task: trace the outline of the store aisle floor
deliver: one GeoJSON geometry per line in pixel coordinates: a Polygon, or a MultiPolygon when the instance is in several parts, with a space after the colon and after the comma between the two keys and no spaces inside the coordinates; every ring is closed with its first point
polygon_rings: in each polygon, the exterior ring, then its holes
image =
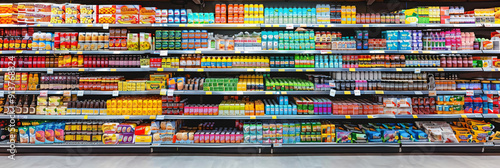
{"type": "Polygon", "coordinates": [[[18,154],[15,161],[8,159],[6,155],[1,155],[0,164],[4,167],[29,168],[84,168],[103,167],[112,168],[116,167],[125,168],[129,167],[138,168],[236,168],[261,168],[265,167],[280,168],[313,168],[336,167],[351,167],[374,168],[386,167],[397,168],[416,168],[429,167],[436,168],[451,167],[455,168],[476,167],[488,168],[498,167],[500,156],[499,154],[395,154],[335,154],[301,155],[244,155],[200,154],[161,154],[139,155],[80,155],[58,154],[18,154]]]}

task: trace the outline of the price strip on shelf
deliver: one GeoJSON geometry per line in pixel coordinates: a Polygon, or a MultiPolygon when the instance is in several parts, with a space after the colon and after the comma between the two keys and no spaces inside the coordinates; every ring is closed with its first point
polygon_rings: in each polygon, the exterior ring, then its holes
{"type": "Polygon", "coordinates": [[[40,96],[43,97],[47,97],[48,95],[48,91],[46,90],[41,90],[40,92],[40,96]]]}
{"type": "Polygon", "coordinates": [[[472,90],[467,90],[466,92],[466,96],[473,96],[474,95],[474,91],[472,90]]]}
{"type": "Polygon", "coordinates": [[[106,29],[104,30],[109,29],[109,24],[103,24],[103,29],[106,29]]]}
{"type": "Polygon", "coordinates": [[[422,95],[424,94],[420,91],[415,91],[414,94],[417,95],[422,95]]]}
{"type": "Polygon", "coordinates": [[[122,52],[118,51],[113,51],[113,54],[120,54],[122,52]]]}
{"type": "Polygon", "coordinates": [[[71,95],[71,91],[67,90],[69,91],[63,91],[63,96],[68,97],[72,96],[71,95]]]}
{"type": "Polygon", "coordinates": [[[160,91],[160,95],[165,96],[167,95],[167,89],[161,89],[160,91]]]}
{"type": "Polygon", "coordinates": [[[77,94],[77,96],[82,97],[80,96],[84,96],[84,91],[78,91],[77,94]]]}
{"type": "Polygon", "coordinates": [[[237,93],[235,94],[239,95],[243,95],[243,91],[237,91],[237,93]]]}
{"type": "Polygon", "coordinates": [[[361,96],[361,94],[360,90],[354,90],[354,95],[357,96],[361,96]]]}
{"type": "Polygon", "coordinates": [[[119,96],[119,91],[112,91],[112,96],[116,97],[119,96]]]}
{"type": "Polygon", "coordinates": [[[490,141],[491,142],[484,142],[484,146],[494,146],[494,143],[490,141]]]}
{"type": "Polygon", "coordinates": [[[320,53],[323,54],[332,54],[332,51],[326,50],[320,50],[320,53]]]}
{"type": "Polygon", "coordinates": [[[419,68],[415,68],[414,73],[418,74],[421,73],[421,69],[419,68]]]}
{"type": "Polygon", "coordinates": [[[160,52],[160,56],[168,56],[168,50],[161,50],[160,52]]]}
{"type": "Polygon", "coordinates": [[[436,96],[437,95],[436,91],[429,91],[429,96],[436,96]]]}
{"type": "Polygon", "coordinates": [[[384,93],[384,91],[375,91],[375,94],[379,94],[383,95],[384,93]]]}
{"type": "Polygon", "coordinates": [[[385,51],[381,50],[376,50],[374,51],[370,51],[370,53],[385,53],[385,51]]]}
{"type": "Polygon", "coordinates": [[[275,143],[274,142],[273,147],[282,147],[282,143],[275,143]]]}
{"type": "Polygon", "coordinates": [[[4,91],[0,91],[0,97],[4,97],[4,93],[5,95],[4,91]]]}
{"type": "Polygon", "coordinates": [[[158,115],[156,118],[156,120],[164,120],[164,115],[158,115]]]}
{"type": "Polygon", "coordinates": [[[53,74],[53,69],[52,68],[48,68],[47,70],[47,74],[53,74]]]}
{"type": "Polygon", "coordinates": [[[401,72],[402,70],[402,68],[396,68],[397,73],[398,72],[401,72]]]}
{"type": "Polygon", "coordinates": [[[286,29],[294,29],[294,25],[292,24],[286,24],[286,29]]]}
{"type": "Polygon", "coordinates": [[[174,96],[174,90],[172,89],[168,89],[167,92],[167,96],[171,97],[174,96]]]}

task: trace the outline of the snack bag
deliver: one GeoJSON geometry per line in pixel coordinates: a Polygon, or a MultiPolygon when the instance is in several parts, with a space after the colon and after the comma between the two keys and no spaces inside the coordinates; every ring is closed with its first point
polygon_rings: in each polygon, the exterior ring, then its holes
{"type": "Polygon", "coordinates": [[[28,128],[26,127],[19,127],[18,131],[19,133],[19,142],[22,143],[29,143],[29,136],[27,130],[28,132],[28,128]]]}
{"type": "Polygon", "coordinates": [[[28,126],[28,130],[29,142],[30,144],[34,144],[36,140],[35,139],[35,133],[36,127],[34,126],[28,126]]]}
{"type": "Polygon", "coordinates": [[[56,123],[55,126],[54,131],[55,137],[54,142],[58,143],[62,143],[65,142],[65,138],[64,140],[65,134],[64,130],[65,128],[65,123],[63,122],[59,123],[56,123]]]}
{"type": "Polygon", "coordinates": [[[41,125],[39,125],[35,127],[35,144],[45,144],[45,125],[43,124],[41,125]]]}
{"type": "Polygon", "coordinates": [[[45,126],[45,144],[50,144],[54,143],[54,123],[46,123],[45,126]]]}

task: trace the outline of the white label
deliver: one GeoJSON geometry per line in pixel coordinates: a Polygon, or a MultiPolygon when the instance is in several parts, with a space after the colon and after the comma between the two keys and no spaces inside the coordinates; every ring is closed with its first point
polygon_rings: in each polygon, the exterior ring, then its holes
{"type": "Polygon", "coordinates": [[[237,95],[243,95],[243,92],[241,91],[237,91],[237,95]]]}
{"type": "Polygon", "coordinates": [[[156,118],[156,120],[164,120],[164,115],[158,115],[156,118]]]}
{"type": "Polygon", "coordinates": [[[114,51],[113,54],[120,54],[120,51],[114,51]]]}
{"type": "Polygon", "coordinates": [[[357,96],[361,96],[361,94],[360,90],[354,90],[354,95],[357,96]]]}
{"type": "Polygon", "coordinates": [[[160,95],[164,96],[167,95],[167,89],[161,89],[160,91],[160,95]]]}
{"type": "Polygon", "coordinates": [[[282,144],[280,143],[276,143],[272,146],[277,147],[282,147],[282,144]]]}
{"type": "Polygon", "coordinates": [[[335,97],[336,93],[336,90],[332,89],[330,91],[330,95],[331,97],[335,97]]]}
{"type": "Polygon", "coordinates": [[[287,24],[286,27],[286,29],[294,29],[294,25],[292,24],[287,24]]]}
{"type": "Polygon", "coordinates": [[[266,72],[266,69],[262,68],[257,68],[256,67],[255,72],[266,72]]]}
{"type": "Polygon", "coordinates": [[[473,96],[474,95],[474,91],[472,90],[467,90],[466,92],[466,96],[473,96]]]}
{"type": "Polygon", "coordinates": [[[489,24],[484,24],[486,28],[487,27],[492,27],[492,24],[487,23],[489,24]]]}
{"type": "Polygon", "coordinates": [[[320,53],[323,54],[330,54],[333,52],[326,50],[320,50],[320,53]]]}
{"type": "Polygon", "coordinates": [[[115,96],[119,96],[119,91],[113,91],[112,94],[112,96],[117,97],[115,96]]]}
{"type": "Polygon", "coordinates": [[[77,96],[82,97],[80,96],[84,96],[84,91],[78,91],[77,94],[77,96]]]}
{"type": "Polygon", "coordinates": [[[48,95],[48,91],[46,90],[41,90],[40,92],[40,96],[43,97],[47,97],[48,95]]]}
{"type": "Polygon", "coordinates": [[[169,97],[174,96],[174,90],[172,89],[168,89],[167,96],[171,96],[169,97]]]}
{"type": "Polygon", "coordinates": [[[71,91],[63,91],[63,96],[67,97],[71,96],[71,91]]]}
{"type": "Polygon", "coordinates": [[[422,95],[424,94],[420,91],[415,91],[415,93],[414,91],[415,95],[422,95]]]}
{"type": "MultiPolygon", "coordinates": [[[[4,97],[4,91],[0,91],[0,97],[4,97]]],[[[500,91],[499,92],[500,94],[500,91]]]]}
{"type": "Polygon", "coordinates": [[[109,24],[103,24],[103,29],[109,29],[109,24]]]}
{"type": "Polygon", "coordinates": [[[421,69],[420,68],[416,68],[414,71],[414,73],[418,74],[421,73],[421,69]]]}
{"type": "Polygon", "coordinates": [[[385,53],[385,51],[381,50],[378,50],[374,51],[370,51],[370,53],[385,53]]]}
{"type": "Polygon", "coordinates": [[[484,145],[487,146],[494,146],[494,143],[492,142],[485,142],[484,145]]]}
{"type": "Polygon", "coordinates": [[[53,69],[52,68],[48,68],[47,70],[47,74],[53,74],[53,69]]]}
{"type": "Polygon", "coordinates": [[[168,56],[168,50],[161,50],[160,52],[160,56],[168,56]]]}

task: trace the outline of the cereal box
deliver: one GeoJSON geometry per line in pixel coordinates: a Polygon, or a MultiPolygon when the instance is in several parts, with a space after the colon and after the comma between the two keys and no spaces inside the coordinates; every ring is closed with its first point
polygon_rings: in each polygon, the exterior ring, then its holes
{"type": "Polygon", "coordinates": [[[116,14],[137,14],[135,15],[139,14],[139,11],[141,7],[141,5],[116,5],[116,14]]]}
{"type": "Polygon", "coordinates": [[[91,14],[95,14],[95,13],[97,9],[97,5],[81,5],[80,8],[80,13],[82,14],[86,14],[90,15],[91,14]]]}
{"type": "Polygon", "coordinates": [[[63,4],[52,4],[51,9],[51,13],[54,14],[65,14],[65,5],[63,4]]]}
{"type": "Polygon", "coordinates": [[[115,24],[116,22],[116,15],[112,14],[102,14],[98,15],[99,19],[98,17],[98,23],[102,23],[115,24]]]}
{"type": "Polygon", "coordinates": [[[35,12],[51,12],[51,5],[54,5],[51,3],[35,3],[34,6],[35,12]]]}
{"type": "Polygon", "coordinates": [[[68,14],[79,14],[80,12],[80,4],[67,4],[65,7],[65,13],[68,14]]]}
{"type": "Polygon", "coordinates": [[[66,14],[65,17],[65,23],[68,24],[73,24],[80,23],[79,18],[80,18],[80,14],[66,14]]]}
{"type": "Polygon", "coordinates": [[[98,14],[116,14],[116,5],[98,5],[98,14]]]}
{"type": "Polygon", "coordinates": [[[116,17],[116,24],[138,24],[139,22],[139,15],[133,14],[117,14],[116,17]]]}

